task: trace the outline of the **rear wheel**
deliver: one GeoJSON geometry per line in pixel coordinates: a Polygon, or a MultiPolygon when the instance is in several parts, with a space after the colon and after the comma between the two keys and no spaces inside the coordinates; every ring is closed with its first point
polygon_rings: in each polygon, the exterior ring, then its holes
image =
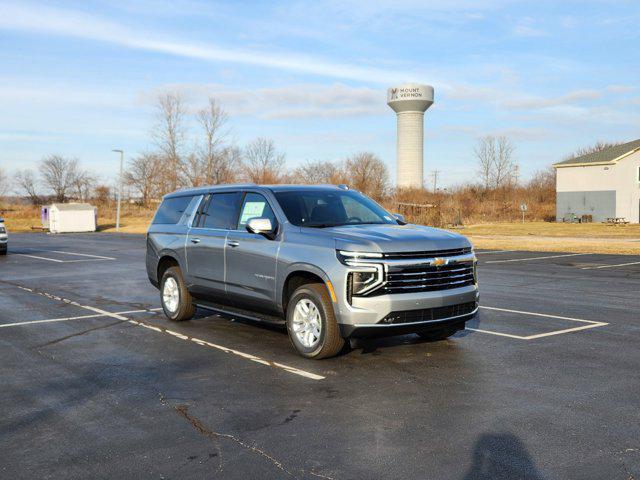
{"type": "Polygon", "coordinates": [[[195,315],[196,308],[190,295],[185,285],[180,268],[176,266],[167,269],[163,275],[160,284],[160,295],[162,307],[165,314],[170,320],[177,321],[182,321],[191,319],[195,315]]]}
{"type": "Polygon", "coordinates": [[[315,283],[304,285],[295,290],[288,304],[287,311],[287,327],[290,339],[297,352],[307,358],[320,359],[334,356],[340,352],[344,345],[344,340],[341,335],[334,313],[333,306],[327,290],[323,284],[315,283]]]}

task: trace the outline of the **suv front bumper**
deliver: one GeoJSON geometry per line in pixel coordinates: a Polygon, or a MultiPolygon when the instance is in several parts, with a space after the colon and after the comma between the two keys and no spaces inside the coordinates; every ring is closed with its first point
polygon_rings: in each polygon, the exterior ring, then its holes
{"type": "Polygon", "coordinates": [[[435,330],[457,326],[464,329],[464,323],[470,319],[477,313],[479,296],[477,285],[475,284],[454,289],[426,292],[385,295],[370,297],[354,297],[351,305],[344,305],[339,312],[341,333],[345,337],[380,336],[405,334],[429,330],[435,330]]]}

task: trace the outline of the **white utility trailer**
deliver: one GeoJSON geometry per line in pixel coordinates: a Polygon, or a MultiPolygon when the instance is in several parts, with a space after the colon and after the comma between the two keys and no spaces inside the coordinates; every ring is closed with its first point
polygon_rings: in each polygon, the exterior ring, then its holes
{"type": "Polygon", "coordinates": [[[42,207],[42,223],[43,227],[53,233],[95,232],[97,225],[97,208],[87,203],[55,203],[42,207]]]}

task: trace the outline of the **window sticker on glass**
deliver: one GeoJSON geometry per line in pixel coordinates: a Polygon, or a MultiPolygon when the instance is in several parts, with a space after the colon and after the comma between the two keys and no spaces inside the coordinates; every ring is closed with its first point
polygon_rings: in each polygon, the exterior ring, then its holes
{"type": "Polygon", "coordinates": [[[266,203],[262,201],[260,202],[246,202],[243,209],[240,222],[242,224],[246,224],[248,220],[252,218],[261,217],[264,211],[266,203]]]}

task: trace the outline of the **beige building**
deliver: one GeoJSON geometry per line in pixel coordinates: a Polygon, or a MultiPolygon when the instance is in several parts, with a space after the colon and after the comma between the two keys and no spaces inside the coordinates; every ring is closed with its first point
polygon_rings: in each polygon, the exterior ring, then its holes
{"type": "Polygon", "coordinates": [[[608,148],[604,150],[567,160],[554,164],[557,174],[556,190],[557,194],[556,216],[558,221],[573,215],[591,215],[594,222],[601,222],[614,217],[623,218],[632,223],[640,223],[640,139],[608,148]]]}

